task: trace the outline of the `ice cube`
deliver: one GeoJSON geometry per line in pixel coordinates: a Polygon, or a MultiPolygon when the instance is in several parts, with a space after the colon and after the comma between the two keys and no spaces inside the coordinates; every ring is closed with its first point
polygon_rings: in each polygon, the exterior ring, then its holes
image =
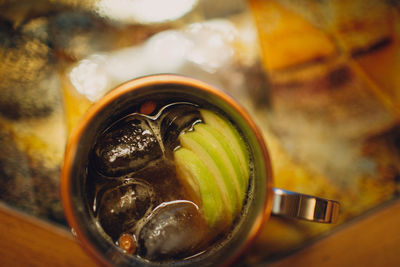
{"type": "Polygon", "coordinates": [[[130,231],[137,221],[144,217],[148,213],[151,211],[155,199],[153,188],[147,182],[137,179],[127,179],[122,185],[115,187],[106,189],[103,193],[99,192],[99,198],[100,198],[98,210],[98,218],[103,229],[114,241],[124,232],[130,231]]]}
{"type": "Polygon", "coordinates": [[[138,237],[138,245],[139,243],[138,253],[140,256],[149,260],[161,261],[173,259],[181,259],[198,252],[204,244],[208,229],[196,205],[190,201],[179,201],[165,202],[155,209],[149,219],[140,230],[138,237]]]}
{"type": "Polygon", "coordinates": [[[138,114],[134,114],[126,117],[117,122],[99,137],[94,149],[94,158],[95,166],[99,172],[107,176],[119,176],[136,171],[148,165],[149,163],[162,157],[163,153],[159,143],[150,125],[151,121],[144,116],[138,114]]]}
{"type": "Polygon", "coordinates": [[[180,133],[184,131],[192,128],[195,123],[201,120],[201,116],[197,106],[189,103],[175,103],[165,107],[161,112],[160,119],[160,131],[162,138],[163,142],[167,152],[172,152],[179,144],[178,138],[180,133]]]}

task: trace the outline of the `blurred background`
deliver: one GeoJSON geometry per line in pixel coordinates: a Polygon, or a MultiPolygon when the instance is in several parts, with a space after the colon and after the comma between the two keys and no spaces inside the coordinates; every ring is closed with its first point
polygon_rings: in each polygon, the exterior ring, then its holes
{"type": "Polygon", "coordinates": [[[0,200],[8,206],[53,223],[62,228],[67,228],[60,201],[59,178],[65,145],[70,131],[89,107],[115,86],[133,78],[156,73],[176,73],[194,77],[215,85],[230,94],[249,111],[262,130],[271,155],[275,186],[287,189],[339,200],[341,204],[340,222],[332,226],[273,217],[263,229],[251,248],[240,259],[241,265],[254,265],[278,259],[332,232],[335,228],[388,201],[399,197],[400,191],[400,19],[400,6],[397,1],[291,0],[276,1],[246,0],[95,0],[89,1],[67,0],[0,0],[0,200]]]}

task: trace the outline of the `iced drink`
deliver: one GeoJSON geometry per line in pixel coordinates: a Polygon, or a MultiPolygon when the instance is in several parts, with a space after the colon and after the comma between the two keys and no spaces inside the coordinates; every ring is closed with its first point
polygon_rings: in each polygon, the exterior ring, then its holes
{"type": "Polygon", "coordinates": [[[196,103],[175,100],[176,99],[151,99],[138,104],[132,112],[110,123],[103,132],[99,133],[91,149],[85,186],[89,212],[93,217],[102,236],[125,253],[146,261],[161,263],[192,258],[214,249],[231,236],[245,209],[251,183],[252,171],[250,153],[242,135],[227,116],[209,106],[203,106],[196,103]]]}

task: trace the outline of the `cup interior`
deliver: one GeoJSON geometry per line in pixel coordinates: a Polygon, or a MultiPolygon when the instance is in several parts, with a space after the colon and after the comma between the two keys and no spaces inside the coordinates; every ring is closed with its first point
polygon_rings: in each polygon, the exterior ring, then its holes
{"type": "Polygon", "coordinates": [[[218,89],[196,80],[179,76],[169,75],[159,75],[142,78],[128,82],[116,88],[94,105],[83,118],[71,135],[67,148],[62,174],[62,197],[65,213],[68,221],[84,248],[100,262],[108,265],[125,266],[150,266],[157,265],[137,257],[127,255],[113,244],[105,239],[99,231],[98,223],[89,210],[88,202],[85,187],[88,174],[88,163],[94,143],[102,132],[108,128],[112,123],[127,115],[138,111],[138,107],[149,99],[154,101],[165,98],[174,98],[177,102],[188,101],[203,107],[213,109],[227,117],[237,127],[248,144],[252,165],[248,197],[241,216],[236,226],[232,229],[227,238],[216,244],[214,248],[200,255],[173,263],[177,266],[214,266],[232,260],[242,252],[256,233],[265,219],[269,216],[271,209],[272,187],[272,178],[268,154],[261,134],[250,117],[241,106],[230,97],[218,89]]]}

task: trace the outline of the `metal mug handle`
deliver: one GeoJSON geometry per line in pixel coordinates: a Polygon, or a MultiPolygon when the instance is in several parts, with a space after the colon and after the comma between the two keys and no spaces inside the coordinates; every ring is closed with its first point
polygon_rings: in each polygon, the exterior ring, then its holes
{"type": "Polygon", "coordinates": [[[273,201],[272,214],[282,216],[295,218],[302,219],[310,221],[326,223],[334,223],[338,217],[339,211],[339,203],[336,201],[325,199],[303,194],[282,189],[277,188],[273,188],[273,201]]]}

